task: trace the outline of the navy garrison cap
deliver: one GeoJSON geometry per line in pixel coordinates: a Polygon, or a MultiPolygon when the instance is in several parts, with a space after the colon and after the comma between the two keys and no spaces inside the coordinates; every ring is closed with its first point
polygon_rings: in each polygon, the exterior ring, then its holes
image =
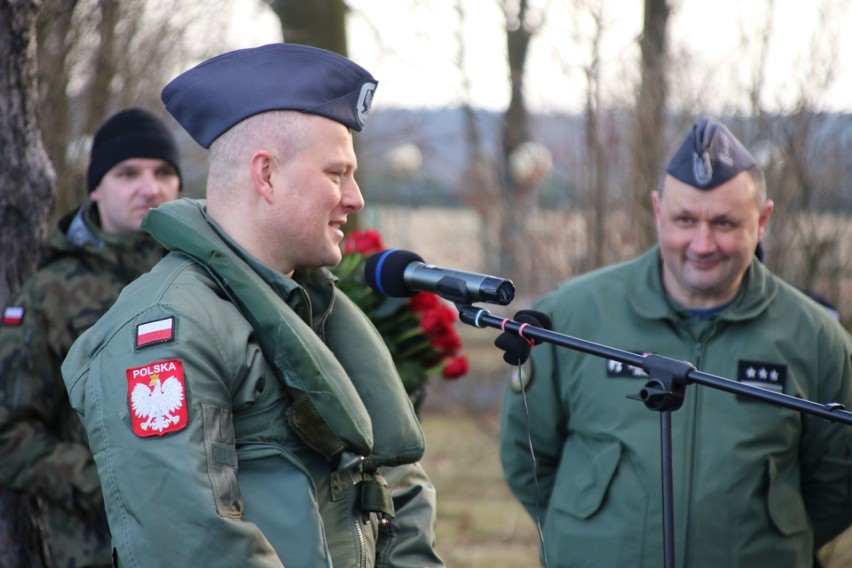
{"type": "Polygon", "coordinates": [[[229,52],[210,59],[176,77],[162,90],[162,99],[168,111],[202,147],[208,148],[215,139],[242,120],[263,112],[277,110],[291,110],[323,116],[358,131],[363,128],[377,83],[368,71],[341,55],[321,49],[297,44],[280,43],[229,52]]]}
{"type": "Polygon", "coordinates": [[[693,127],[666,167],[666,172],[682,182],[699,189],[706,190],[712,189],[727,182],[741,172],[755,165],[757,161],[723,123],[711,117],[702,117],[693,127]]]}

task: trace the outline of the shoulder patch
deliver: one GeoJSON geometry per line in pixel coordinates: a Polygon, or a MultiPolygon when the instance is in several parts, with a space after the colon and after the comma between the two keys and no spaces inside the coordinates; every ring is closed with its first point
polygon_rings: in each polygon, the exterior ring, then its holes
{"type": "Polygon", "coordinates": [[[173,341],[175,337],[175,319],[173,316],[137,325],[135,344],[136,348],[173,341]]]}
{"type": "Polygon", "coordinates": [[[160,436],[183,429],[188,422],[185,378],[181,361],[176,359],[151,363],[147,365],[126,370],[128,385],[128,402],[130,407],[133,432],[140,437],[146,437],[156,435],[160,436]]]}
{"type": "Polygon", "coordinates": [[[23,321],[25,310],[23,306],[10,306],[5,308],[2,319],[2,326],[20,326],[23,321]]]}
{"type": "Polygon", "coordinates": [[[529,358],[524,364],[520,366],[520,372],[518,367],[514,367],[510,378],[512,391],[516,393],[521,393],[529,388],[533,380],[533,371],[532,358],[529,358]]]}

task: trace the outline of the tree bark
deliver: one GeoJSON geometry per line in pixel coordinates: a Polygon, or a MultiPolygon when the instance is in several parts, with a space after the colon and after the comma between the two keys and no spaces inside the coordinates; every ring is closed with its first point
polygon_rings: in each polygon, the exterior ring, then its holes
{"type": "Polygon", "coordinates": [[[44,144],[56,174],[56,183],[54,197],[55,210],[64,212],[67,208],[61,204],[74,202],[67,198],[63,203],[63,196],[71,193],[70,180],[79,181],[79,176],[68,175],[73,164],[69,164],[66,147],[72,136],[69,102],[66,92],[69,81],[68,55],[75,41],[76,31],[72,26],[72,14],[78,0],[47,0],[40,10],[37,21],[38,79],[40,95],[39,118],[44,144]],[[63,185],[70,188],[64,192],[63,185]]]}
{"type": "Polygon", "coordinates": [[[280,20],[283,38],[285,42],[303,44],[328,50],[346,56],[348,52],[345,24],[346,6],[342,0],[312,0],[308,2],[296,0],[270,0],[270,6],[280,20]]]}
{"type": "Polygon", "coordinates": [[[639,226],[634,230],[641,250],[655,241],[653,218],[650,203],[650,192],[655,189],[663,166],[666,148],[665,112],[667,95],[667,75],[669,58],[667,52],[667,29],[670,11],[667,0],[645,0],[643,32],[640,40],[641,56],[641,82],[636,105],[636,120],[632,147],[633,161],[633,200],[632,215],[639,226]]]}
{"type": "Polygon", "coordinates": [[[529,46],[533,34],[526,22],[528,6],[527,0],[521,0],[517,4],[517,14],[507,13],[507,49],[509,68],[510,90],[510,101],[503,120],[502,140],[504,184],[503,183],[504,218],[500,227],[500,240],[502,252],[499,273],[509,275],[522,289],[526,281],[526,275],[521,273],[519,262],[524,257],[525,237],[524,222],[529,210],[526,187],[512,176],[509,166],[510,156],[521,144],[530,139],[530,120],[524,94],[524,75],[529,46]]]}
{"type": "MultiPolygon", "coordinates": [[[[5,306],[9,298],[35,267],[37,247],[45,232],[47,219],[53,198],[53,170],[43,145],[38,125],[37,106],[38,97],[36,75],[36,18],[41,5],[40,0],[0,0],[0,163],[4,164],[0,171],[0,256],[0,305],[5,306]]],[[[34,520],[39,517],[37,504],[26,496],[0,488],[0,563],[6,568],[43,567],[46,553],[34,520]]]]}
{"type": "Polygon", "coordinates": [[[35,252],[46,231],[48,215],[53,201],[54,172],[43,144],[38,122],[38,96],[36,76],[36,44],[35,23],[41,0],[0,0],[0,163],[4,164],[0,172],[0,251],[0,301],[3,305],[35,267],[36,257],[35,252]]]}

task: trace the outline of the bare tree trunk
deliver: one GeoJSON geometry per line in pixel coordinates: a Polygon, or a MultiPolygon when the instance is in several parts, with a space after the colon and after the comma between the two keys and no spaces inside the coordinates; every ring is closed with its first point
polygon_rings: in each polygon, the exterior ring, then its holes
{"type": "MultiPolygon", "coordinates": [[[[52,199],[53,171],[42,142],[37,119],[36,44],[35,22],[42,3],[38,0],[0,0],[0,163],[4,164],[0,172],[0,257],[0,304],[5,306],[9,298],[35,267],[37,246],[46,230],[46,222],[52,199]]],[[[44,550],[36,526],[28,520],[38,518],[38,504],[23,495],[2,488],[0,492],[0,565],[9,568],[44,566],[44,550]]]]}
{"type": "Polygon", "coordinates": [[[524,255],[525,236],[524,223],[529,206],[525,199],[527,195],[526,188],[513,177],[509,164],[511,155],[521,144],[530,139],[530,120],[525,101],[523,86],[524,74],[529,45],[533,34],[527,23],[528,2],[524,0],[511,4],[517,10],[516,14],[507,11],[507,48],[510,78],[510,103],[504,115],[502,139],[503,165],[503,201],[505,215],[501,226],[500,237],[502,253],[499,273],[513,279],[523,289],[526,276],[519,271],[519,261],[524,255]]]}
{"type": "Polygon", "coordinates": [[[589,181],[587,189],[590,194],[588,199],[589,207],[587,236],[588,252],[580,269],[584,271],[602,266],[605,262],[605,254],[607,241],[606,232],[606,221],[608,213],[607,200],[609,189],[606,157],[601,137],[601,88],[600,65],[600,45],[603,39],[604,29],[604,18],[599,6],[591,15],[595,23],[595,30],[591,47],[592,59],[585,72],[587,80],[586,109],[586,154],[588,158],[589,181]]]}
{"type": "Polygon", "coordinates": [[[61,206],[56,208],[65,211],[63,196],[69,193],[70,189],[68,182],[73,178],[67,173],[70,168],[66,147],[71,135],[71,127],[69,103],[66,91],[69,80],[68,57],[76,32],[72,27],[72,14],[77,2],[76,0],[47,0],[40,12],[37,23],[38,37],[38,76],[41,103],[39,107],[40,123],[45,146],[56,173],[55,201],[61,206]]]}
{"type": "Polygon", "coordinates": [[[461,0],[456,0],[455,7],[459,20],[456,36],[458,49],[457,60],[461,71],[463,90],[466,96],[465,102],[462,107],[464,136],[468,158],[463,180],[465,192],[468,196],[468,202],[477,212],[481,218],[480,240],[484,269],[487,274],[500,271],[500,226],[503,217],[499,183],[494,174],[494,169],[485,154],[482,134],[475,110],[470,101],[471,83],[469,75],[464,71],[467,58],[463,33],[465,22],[465,13],[461,0]]]}
{"type": "Polygon", "coordinates": [[[313,0],[309,2],[297,0],[269,0],[270,6],[280,20],[284,41],[308,45],[325,49],[346,56],[348,51],[345,23],[346,7],[343,0],[313,0]]]}
{"type": "Polygon", "coordinates": [[[670,10],[667,0],[645,0],[643,32],[640,40],[641,56],[641,83],[636,106],[636,121],[632,147],[633,159],[633,178],[631,190],[633,194],[633,215],[638,225],[635,232],[641,250],[654,242],[654,227],[650,204],[650,192],[656,187],[665,159],[665,113],[667,92],[666,81],[668,63],[667,46],[667,28],[670,10]]]}
{"type": "Polygon", "coordinates": [[[35,252],[46,231],[47,218],[53,199],[54,172],[43,145],[38,123],[35,20],[42,3],[38,0],[0,0],[0,163],[4,164],[0,172],[0,251],[0,301],[3,305],[35,267],[35,252]]]}

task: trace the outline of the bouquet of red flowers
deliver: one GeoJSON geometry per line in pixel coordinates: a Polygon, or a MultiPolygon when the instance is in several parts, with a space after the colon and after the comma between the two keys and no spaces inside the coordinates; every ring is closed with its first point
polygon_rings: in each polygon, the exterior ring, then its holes
{"type": "Polygon", "coordinates": [[[445,379],[457,379],[468,372],[468,360],[461,352],[461,342],[454,325],[459,315],[443,300],[432,293],[419,293],[409,298],[391,298],[376,293],[367,285],[364,275],[364,267],[369,256],[385,249],[378,231],[370,230],[351,232],[344,242],[342,262],[331,271],[339,277],[338,288],[357,304],[371,320],[383,338],[391,354],[406,391],[412,399],[415,409],[419,410],[425,397],[427,377],[441,373],[445,379]]]}

